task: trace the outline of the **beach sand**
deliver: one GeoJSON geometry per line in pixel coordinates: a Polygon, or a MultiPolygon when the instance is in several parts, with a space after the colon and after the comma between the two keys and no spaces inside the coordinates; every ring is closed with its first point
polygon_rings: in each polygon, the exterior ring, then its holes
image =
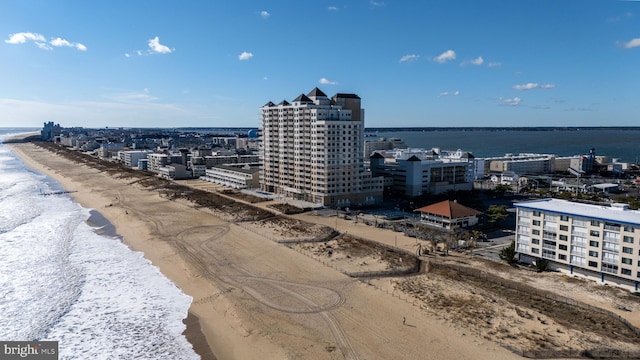
{"type": "MultiPolygon", "coordinates": [[[[209,210],[197,207],[186,201],[171,201],[138,184],[135,178],[120,178],[101,173],[95,169],[69,161],[32,144],[12,144],[15,151],[27,165],[55,179],[84,207],[97,210],[114,226],[116,231],[133,250],[140,251],[193,300],[186,323],[188,327],[186,336],[203,359],[513,359],[520,358],[499,345],[480,331],[469,331],[463,321],[429,311],[383,289],[387,280],[374,286],[357,280],[281,244],[268,240],[263,230],[252,231],[222,219],[209,210]]],[[[307,221],[319,220],[337,225],[340,231],[360,232],[377,240],[396,243],[411,250],[414,239],[398,236],[388,231],[330,219],[314,219],[310,214],[297,216],[307,221]]],[[[437,286],[448,287],[445,279],[437,286]]],[[[544,331],[544,326],[536,324],[538,331],[544,331]]],[[[508,326],[518,327],[517,321],[508,326]]]]}
{"type": "MultiPolygon", "coordinates": [[[[413,306],[344,275],[288,248],[220,219],[207,210],[194,208],[191,203],[168,200],[131,182],[135,179],[115,178],[84,165],[79,165],[29,143],[10,145],[27,165],[59,182],[82,206],[98,211],[115,226],[116,231],[133,250],[140,251],[170,279],[194,300],[186,323],[200,326],[212,353],[219,359],[336,359],[349,358],[388,359],[392,358],[439,359],[510,359],[518,357],[496,344],[468,335],[435,318],[426,316],[413,306]],[[404,316],[408,325],[401,324],[404,316]]],[[[209,358],[196,331],[190,329],[189,339],[204,358],[209,358]]]]}

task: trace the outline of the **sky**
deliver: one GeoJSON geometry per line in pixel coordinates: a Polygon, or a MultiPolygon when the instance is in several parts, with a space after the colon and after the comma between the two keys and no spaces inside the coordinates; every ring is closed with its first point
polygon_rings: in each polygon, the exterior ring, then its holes
{"type": "Polygon", "coordinates": [[[260,127],[259,109],[268,102],[290,101],[317,86],[329,96],[339,93],[356,93],[362,98],[366,127],[640,126],[640,1],[602,0],[452,0],[433,1],[397,0],[229,1],[33,0],[1,0],[0,13],[0,127],[39,127],[48,120],[66,127],[260,127]]]}

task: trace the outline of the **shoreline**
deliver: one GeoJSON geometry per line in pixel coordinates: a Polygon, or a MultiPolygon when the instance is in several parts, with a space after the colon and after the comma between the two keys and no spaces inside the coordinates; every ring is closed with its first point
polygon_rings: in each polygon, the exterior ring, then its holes
{"type": "Polygon", "coordinates": [[[189,342],[204,360],[207,348],[220,360],[241,358],[282,359],[304,358],[323,359],[352,358],[398,358],[506,360],[519,358],[498,344],[468,333],[465,329],[424,313],[420,307],[381,292],[320,263],[233,223],[222,220],[209,210],[198,208],[184,201],[172,201],[162,197],[157,191],[143,188],[130,178],[113,176],[63,158],[33,144],[10,144],[16,155],[29,167],[57,181],[83,207],[97,211],[114,226],[116,232],[132,250],[139,251],[169,279],[193,300],[185,323],[201,329],[200,335],[195,330],[189,342]],[[407,321],[407,326],[401,323],[403,316],[407,321]],[[195,347],[204,347],[201,353],[195,347]]]}
{"type": "MultiPolygon", "coordinates": [[[[65,184],[61,183],[59,178],[51,173],[52,170],[45,167],[30,157],[20,148],[14,143],[7,144],[18,158],[27,166],[54,181],[59,187],[68,191],[67,195],[71,197],[73,201],[78,203],[89,210],[90,216],[85,222],[99,235],[112,238],[122,242],[132,251],[141,251],[136,249],[132,248],[131,243],[127,242],[125,236],[120,234],[117,227],[101,212],[95,208],[87,207],[78,200],[65,184]]],[[[194,352],[201,357],[202,360],[217,360],[215,354],[203,331],[199,317],[192,312],[193,298],[186,317],[182,321],[186,329],[181,333],[192,346],[194,352]]],[[[149,258],[146,253],[143,251],[145,258],[149,258]]],[[[177,286],[174,280],[169,279],[177,286]]],[[[154,263],[152,262],[154,266],[159,267],[154,263]]],[[[166,275],[161,271],[164,277],[166,275]]]]}
{"type": "MultiPolygon", "coordinates": [[[[202,360],[217,360],[215,355],[202,330],[198,316],[192,313],[191,305],[186,318],[181,320],[186,327],[182,334],[192,346],[194,352],[200,356],[202,360]]],[[[124,240],[123,236],[118,233],[116,227],[105,217],[98,210],[90,209],[90,216],[85,222],[99,235],[116,239],[124,243],[133,251],[124,240]]]]}

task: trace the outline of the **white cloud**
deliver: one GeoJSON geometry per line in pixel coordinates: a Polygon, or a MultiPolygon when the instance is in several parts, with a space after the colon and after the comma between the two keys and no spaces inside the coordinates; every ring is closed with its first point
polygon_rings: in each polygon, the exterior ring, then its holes
{"type": "Polygon", "coordinates": [[[76,43],[70,42],[66,40],[59,37],[54,39],[53,39],[48,43],[51,45],[57,47],[73,47],[81,51],[85,51],[87,50],[86,46],[80,43],[76,43]]]}
{"type": "Polygon", "coordinates": [[[338,8],[335,6],[329,6],[327,9],[330,11],[338,11],[338,8]]]}
{"type": "Polygon", "coordinates": [[[27,40],[43,42],[46,41],[43,35],[37,33],[25,32],[20,33],[11,34],[8,40],[5,40],[5,43],[14,44],[21,44],[26,42],[27,40]]]}
{"type": "Polygon", "coordinates": [[[521,98],[517,97],[513,97],[515,98],[499,98],[500,103],[501,105],[512,106],[519,106],[519,105],[521,102],[521,98]]]}
{"type": "Polygon", "coordinates": [[[498,62],[491,62],[487,64],[490,67],[498,67],[502,66],[502,63],[498,62]]]}
{"type": "Polygon", "coordinates": [[[174,50],[164,45],[160,44],[158,35],[155,38],[148,40],[149,51],[152,53],[157,53],[166,54],[170,53],[174,50]]]}
{"type": "Polygon", "coordinates": [[[129,53],[125,53],[124,56],[128,58],[132,57],[131,56],[129,53]]]}
{"type": "Polygon", "coordinates": [[[336,85],[337,83],[338,82],[327,80],[329,79],[322,77],[319,81],[320,84],[327,85],[336,85]]]}
{"type": "Polygon", "coordinates": [[[50,41],[50,44],[54,46],[59,47],[64,46],[71,47],[73,46],[69,41],[62,39],[58,37],[50,41]]]}
{"type": "Polygon", "coordinates": [[[412,54],[409,54],[402,56],[399,61],[401,62],[405,62],[414,61],[418,59],[419,57],[419,55],[412,54]]]}
{"type": "Polygon", "coordinates": [[[555,88],[555,84],[545,84],[531,83],[527,83],[525,84],[521,84],[515,85],[514,84],[513,89],[518,90],[522,90],[541,89],[551,89],[555,88]]]}
{"type": "Polygon", "coordinates": [[[46,50],[53,50],[53,49],[48,43],[38,42],[36,40],[35,44],[41,49],[46,50]]]}
{"type": "Polygon", "coordinates": [[[456,55],[455,51],[451,50],[447,50],[435,58],[434,61],[438,62],[439,63],[444,63],[451,60],[455,60],[456,59],[456,55]]]}
{"type": "Polygon", "coordinates": [[[370,4],[375,7],[384,7],[385,5],[385,3],[381,1],[370,0],[370,4]]]}
{"type": "Polygon", "coordinates": [[[271,14],[268,11],[264,10],[262,12],[261,10],[260,16],[265,19],[269,18],[271,14]]]}
{"type": "Polygon", "coordinates": [[[461,63],[460,66],[466,66],[470,65],[479,66],[483,65],[485,61],[484,60],[482,56],[480,56],[476,58],[471,60],[466,60],[461,63]]]}
{"type": "Polygon", "coordinates": [[[456,91],[450,92],[446,91],[439,94],[439,96],[457,96],[461,93],[457,90],[456,91]]]}
{"type": "Polygon", "coordinates": [[[476,65],[482,65],[484,62],[484,58],[483,60],[482,56],[479,56],[479,57],[470,61],[471,64],[476,65]]]}
{"type": "Polygon", "coordinates": [[[105,98],[115,101],[119,103],[143,103],[152,102],[158,100],[158,98],[150,94],[148,88],[144,88],[142,92],[136,91],[128,91],[120,92],[104,95],[104,99],[105,98]]]}
{"type": "Polygon", "coordinates": [[[631,48],[640,47],[640,38],[635,38],[623,44],[624,49],[625,48],[631,48]]]}
{"type": "Polygon", "coordinates": [[[59,37],[51,39],[48,43],[42,34],[27,32],[22,32],[9,35],[9,40],[5,40],[5,43],[14,44],[22,44],[28,41],[32,41],[40,48],[44,50],[51,50],[55,47],[70,47],[75,48],[81,51],[85,51],[88,49],[85,45],[78,43],[74,43],[59,37]]]}
{"type": "Polygon", "coordinates": [[[242,61],[244,60],[248,60],[254,56],[251,52],[245,52],[247,51],[243,52],[239,55],[238,54],[238,59],[242,61]]]}

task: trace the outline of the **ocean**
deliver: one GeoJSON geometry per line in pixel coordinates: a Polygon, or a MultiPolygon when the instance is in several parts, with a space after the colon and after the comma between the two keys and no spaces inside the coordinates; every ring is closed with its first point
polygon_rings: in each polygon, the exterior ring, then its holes
{"type": "Polygon", "coordinates": [[[483,130],[479,129],[467,130],[456,129],[411,131],[387,131],[367,132],[367,140],[383,137],[387,138],[394,137],[402,139],[409,147],[430,149],[435,147],[444,150],[455,150],[459,149],[470,152],[477,158],[501,156],[507,153],[536,153],[555,154],[559,156],[567,156],[587,154],[593,148],[596,154],[618,159],[622,162],[637,163],[640,157],[640,128],[609,129],[586,128],[582,129],[548,129],[536,131],[528,130],[483,130]]]}
{"type": "Polygon", "coordinates": [[[186,329],[183,320],[187,315],[192,299],[186,295],[138,252],[133,251],[126,246],[100,214],[75,204],[67,194],[45,196],[44,194],[63,190],[55,181],[26,167],[2,141],[7,135],[28,132],[34,129],[14,129],[0,128],[0,255],[0,341],[59,341],[60,359],[200,359],[182,333],[186,329]]]}

